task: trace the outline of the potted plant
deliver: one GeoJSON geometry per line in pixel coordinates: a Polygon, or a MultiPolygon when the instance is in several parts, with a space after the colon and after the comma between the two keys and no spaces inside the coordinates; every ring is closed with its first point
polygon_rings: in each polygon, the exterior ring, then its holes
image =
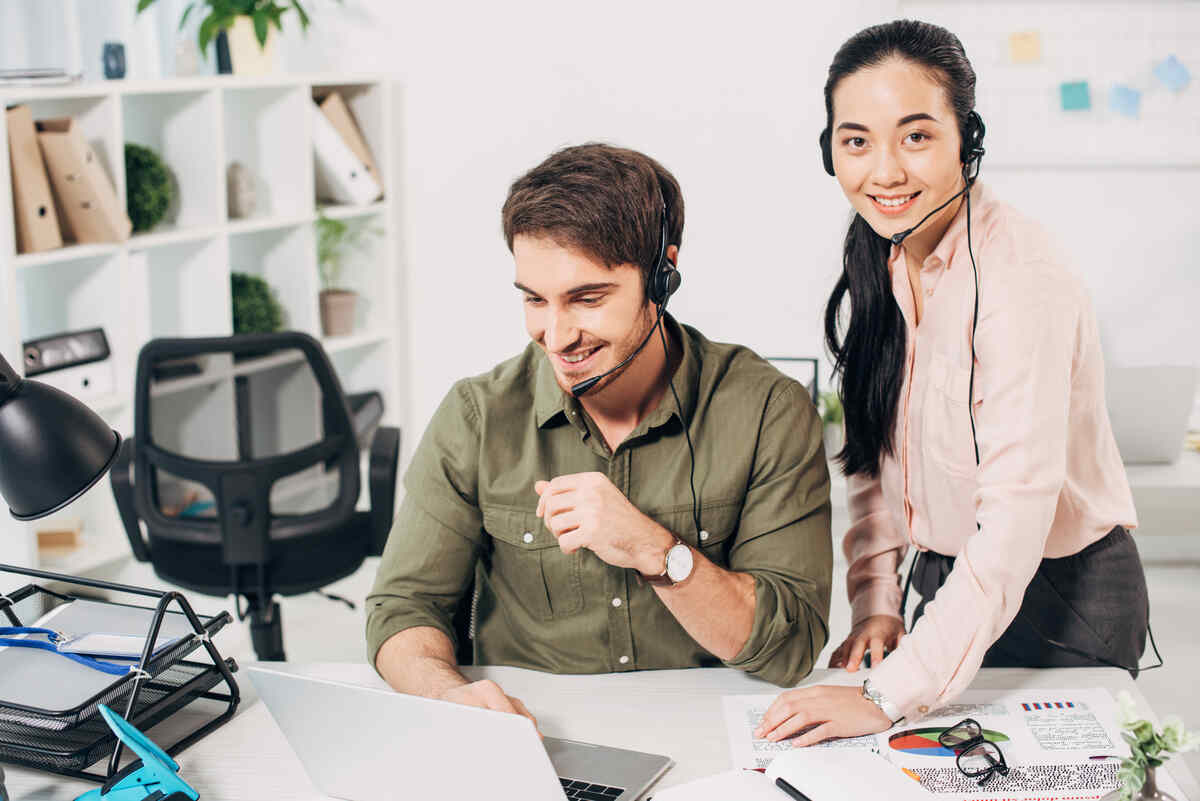
{"type": "MultiPolygon", "coordinates": [[[[282,31],[281,19],[288,10],[295,10],[303,32],[307,32],[311,20],[299,0],[194,0],[185,7],[178,28],[183,29],[196,5],[206,6],[209,11],[199,25],[198,44],[202,54],[206,54],[208,45],[218,38],[218,67],[220,72],[234,72],[238,74],[261,74],[273,71],[275,61],[274,50],[275,31],[282,31]],[[221,37],[227,37],[228,66],[223,63],[221,37]]],[[[138,0],[138,14],[151,6],[158,0],[138,0]]]]}
{"type": "Polygon", "coordinates": [[[844,410],[838,392],[831,390],[820,393],[820,410],[823,427],[823,438],[825,447],[826,457],[831,459],[844,448],[844,410]]]}
{"type": "Polygon", "coordinates": [[[379,230],[368,226],[366,221],[351,221],[329,218],[320,210],[316,223],[318,265],[322,288],[319,296],[322,331],[324,336],[342,336],[353,332],[358,296],[356,292],[343,286],[342,279],[345,258],[353,250],[361,249],[366,243],[368,238],[379,235],[379,230]]]}
{"type": "Polygon", "coordinates": [[[282,329],[284,316],[282,307],[266,281],[260,277],[234,271],[231,275],[231,291],[233,311],[233,328],[235,334],[264,333],[272,333],[282,329]]]}
{"type": "Polygon", "coordinates": [[[1120,784],[1119,789],[1105,798],[1123,801],[1147,801],[1172,798],[1158,790],[1156,770],[1172,756],[1200,748],[1200,732],[1188,732],[1178,716],[1167,716],[1161,729],[1157,729],[1148,721],[1137,717],[1136,705],[1130,693],[1123,691],[1117,695],[1119,710],[1118,722],[1122,730],[1122,737],[1130,746],[1131,756],[1122,760],[1118,773],[1120,784]]]}

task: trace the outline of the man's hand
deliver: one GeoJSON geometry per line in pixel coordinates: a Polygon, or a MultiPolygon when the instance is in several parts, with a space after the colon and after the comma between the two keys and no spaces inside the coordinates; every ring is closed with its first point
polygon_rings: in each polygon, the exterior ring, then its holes
{"type": "Polygon", "coordinates": [[[769,707],[753,736],[776,742],[805,731],[791,742],[794,747],[804,747],[832,738],[852,737],[882,732],[894,725],[877,705],[862,696],[861,688],[840,686],[815,686],[783,692],[769,707]]]}
{"type": "Polygon", "coordinates": [[[560,549],[569,554],[586,547],[608,564],[618,567],[632,568],[645,575],[660,575],[664,568],[666,551],[675,543],[675,536],[638,510],[603,473],[593,472],[559,476],[550,481],[537,481],[534,487],[540,497],[536,513],[544,520],[547,528],[558,537],[560,549]]]}
{"type": "Polygon", "coordinates": [[[899,618],[889,615],[874,615],[861,621],[855,626],[842,644],[832,653],[829,664],[829,668],[844,668],[851,673],[857,671],[867,650],[871,655],[871,667],[878,666],[883,660],[886,652],[895,650],[899,642],[905,635],[904,621],[899,618]]]}
{"type": "Polygon", "coordinates": [[[439,695],[439,700],[519,715],[526,717],[537,727],[537,721],[520,699],[507,695],[496,682],[489,680],[482,680],[450,688],[439,695]]]}

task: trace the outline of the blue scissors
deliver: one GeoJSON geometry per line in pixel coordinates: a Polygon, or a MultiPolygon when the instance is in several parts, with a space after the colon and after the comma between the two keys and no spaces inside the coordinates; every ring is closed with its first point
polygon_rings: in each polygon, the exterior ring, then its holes
{"type": "Polygon", "coordinates": [[[135,665],[114,664],[83,655],[59,650],[59,646],[69,639],[62,634],[50,629],[34,627],[0,627],[0,646],[33,648],[53,652],[93,669],[115,676],[122,676],[137,670],[135,665]],[[45,639],[15,638],[6,635],[22,635],[45,636],[45,639]]]}

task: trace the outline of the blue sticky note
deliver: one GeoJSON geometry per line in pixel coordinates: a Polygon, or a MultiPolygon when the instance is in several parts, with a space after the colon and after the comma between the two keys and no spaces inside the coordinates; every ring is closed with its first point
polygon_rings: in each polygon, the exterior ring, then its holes
{"type": "Polygon", "coordinates": [[[1188,70],[1175,55],[1170,55],[1168,58],[1156,65],[1153,70],[1155,76],[1168,88],[1173,91],[1180,92],[1188,85],[1191,76],[1188,70]]]}
{"type": "Polygon", "coordinates": [[[1091,103],[1089,85],[1085,80],[1080,82],[1067,82],[1060,85],[1061,106],[1063,111],[1087,110],[1091,108],[1091,103]]]}
{"type": "Polygon", "coordinates": [[[1118,84],[1111,88],[1109,94],[1109,108],[1114,112],[1132,118],[1138,117],[1141,99],[1141,92],[1130,87],[1118,84]]]}

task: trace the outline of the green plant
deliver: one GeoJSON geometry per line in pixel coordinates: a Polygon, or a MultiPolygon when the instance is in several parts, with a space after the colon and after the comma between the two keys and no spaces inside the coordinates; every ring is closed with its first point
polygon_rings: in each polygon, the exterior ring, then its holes
{"type": "Polygon", "coordinates": [[[318,214],[316,223],[317,245],[317,257],[322,287],[329,290],[342,288],[340,284],[345,258],[350,251],[362,248],[370,236],[377,236],[382,232],[377,228],[369,226],[366,221],[350,221],[326,217],[322,209],[318,214]]]}
{"type": "Polygon", "coordinates": [[[282,308],[266,281],[260,277],[235,272],[231,274],[234,334],[259,333],[268,333],[281,330],[283,323],[283,313],[282,308]]]}
{"type": "Polygon", "coordinates": [[[1163,727],[1157,731],[1149,721],[1137,718],[1136,705],[1131,695],[1125,690],[1117,695],[1119,710],[1118,722],[1122,730],[1122,737],[1131,747],[1131,756],[1122,760],[1118,773],[1121,801],[1131,801],[1146,782],[1148,770],[1159,767],[1172,756],[1190,751],[1200,747],[1200,732],[1187,732],[1182,721],[1176,716],[1165,717],[1163,727]]]}
{"type": "MultiPolygon", "coordinates": [[[[206,54],[209,43],[215,38],[218,32],[232,27],[237,16],[246,16],[251,18],[260,47],[265,47],[271,25],[282,32],[281,19],[284,13],[294,9],[298,15],[302,30],[306,33],[310,23],[310,17],[298,0],[286,0],[280,3],[273,0],[194,0],[185,7],[178,28],[183,29],[193,9],[198,5],[206,5],[209,9],[208,14],[201,22],[198,33],[198,42],[201,53],[206,54]]],[[[139,14],[154,4],[158,0],[138,0],[137,10],[139,14]]],[[[341,4],[344,0],[336,0],[341,4]]]]}
{"type": "Polygon", "coordinates": [[[151,149],[132,143],[125,143],[125,170],[127,185],[127,209],[134,232],[149,230],[163,219],[174,197],[174,189],[169,171],[162,159],[151,149]]]}
{"type": "Polygon", "coordinates": [[[839,394],[835,391],[825,391],[820,394],[820,402],[822,422],[826,425],[833,425],[842,424],[844,417],[844,411],[839,394]]]}

